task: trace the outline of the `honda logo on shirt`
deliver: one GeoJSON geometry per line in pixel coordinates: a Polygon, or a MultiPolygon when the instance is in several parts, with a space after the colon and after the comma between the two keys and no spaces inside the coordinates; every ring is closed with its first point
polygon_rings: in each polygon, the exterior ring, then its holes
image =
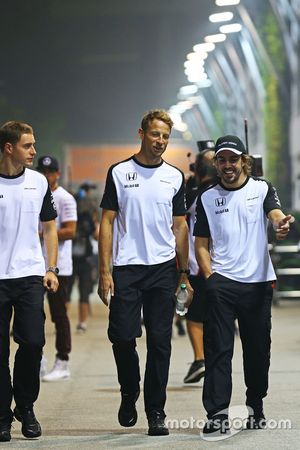
{"type": "Polygon", "coordinates": [[[126,180],[129,181],[135,181],[137,178],[137,172],[130,172],[126,174],[126,180]]]}
{"type": "Polygon", "coordinates": [[[224,197],[220,197],[222,198],[216,198],[215,201],[215,205],[218,207],[225,206],[226,202],[226,198],[224,197]]]}

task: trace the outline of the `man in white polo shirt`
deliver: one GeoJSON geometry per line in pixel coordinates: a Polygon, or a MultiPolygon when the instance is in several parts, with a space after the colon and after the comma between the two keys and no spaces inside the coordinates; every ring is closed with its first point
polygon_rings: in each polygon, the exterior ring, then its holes
{"type": "Polygon", "coordinates": [[[45,342],[44,329],[45,316],[43,306],[45,288],[50,292],[56,292],[58,285],[56,261],[58,242],[55,222],[56,212],[51,192],[46,179],[43,175],[31,169],[36,154],[34,137],[32,128],[28,124],[12,121],[4,124],[0,129],[0,147],[1,151],[0,170],[0,347],[0,442],[10,441],[11,437],[10,433],[13,416],[22,423],[22,434],[29,439],[41,436],[41,427],[34,414],[33,405],[38,398],[40,383],[39,376],[42,351],[45,342]],[[14,310],[13,337],[18,346],[15,358],[12,382],[9,367],[10,322],[14,310]],[[42,222],[45,246],[49,266],[46,269],[39,236],[39,221],[42,222]],[[10,410],[13,397],[16,404],[14,413],[10,410]]]}
{"type": "Polygon", "coordinates": [[[243,349],[244,373],[246,388],[246,404],[249,410],[247,428],[251,429],[264,428],[266,423],[263,411],[263,398],[267,395],[268,383],[268,372],[270,363],[272,283],[276,278],[268,251],[267,230],[268,220],[272,223],[278,240],[284,239],[289,231],[289,222],[293,220],[292,216],[283,214],[275,188],[268,181],[251,176],[251,160],[242,142],[237,136],[228,135],[218,138],[215,148],[215,165],[221,181],[207,189],[197,200],[197,218],[194,230],[196,257],[206,279],[207,310],[204,325],[205,375],[203,394],[203,402],[209,419],[203,430],[204,435],[217,432],[224,433],[228,432],[228,409],[232,393],[231,364],[234,343],[235,321],[237,317],[243,349]]]}
{"type": "Polygon", "coordinates": [[[139,134],[141,141],[140,151],[129,159],[111,166],[108,172],[105,190],[101,205],[103,211],[99,237],[99,265],[100,275],[98,292],[103,302],[108,305],[108,294],[111,294],[108,335],[111,342],[117,367],[122,399],[118,415],[120,425],[127,427],[134,426],[138,418],[135,404],[140,392],[140,373],[138,355],[136,351],[136,338],[141,336],[141,310],[143,307],[143,315],[147,336],[147,358],[144,382],[144,403],[149,426],[148,434],[153,436],[170,434],[164,422],[165,416],[164,410],[171,349],[171,335],[175,304],[175,291],[182,283],[186,283],[189,293],[188,304],[191,300],[193,291],[188,280],[188,230],[185,218],[184,185],[184,176],[180,170],[166,163],[162,158],[167,146],[172,126],[172,120],[166,112],[161,110],[152,110],[143,117],[139,134]],[[180,272],[178,277],[176,267],[176,255],[180,272]],[[112,257],[113,273],[109,270],[112,257]]]}

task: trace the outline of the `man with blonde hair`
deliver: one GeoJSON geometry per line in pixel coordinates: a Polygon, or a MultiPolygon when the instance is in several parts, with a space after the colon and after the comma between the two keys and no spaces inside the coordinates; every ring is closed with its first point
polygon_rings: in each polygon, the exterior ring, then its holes
{"type": "Polygon", "coordinates": [[[166,163],[162,158],[168,144],[172,126],[172,120],[166,112],[161,110],[152,110],[143,117],[139,133],[141,144],[139,152],[130,158],[111,166],[108,172],[105,190],[101,205],[103,211],[99,237],[99,295],[104,303],[108,305],[108,294],[111,293],[108,336],[113,345],[113,351],[117,367],[122,399],[118,415],[120,426],[133,427],[138,419],[135,404],[140,392],[140,372],[138,355],[136,351],[136,338],[141,337],[141,311],[143,307],[143,315],[147,336],[147,358],[144,385],[144,404],[149,426],[148,434],[152,436],[168,435],[169,431],[164,422],[165,416],[166,389],[170,362],[172,325],[175,306],[175,291],[179,289],[181,283],[186,283],[189,293],[188,304],[191,300],[193,291],[188,280],[188,232],[185,218],[184,185],[184,176],[180,170],[166,163]],[[176,256],[179,264],[179,276],[177,275],[176,256]],[[110,270],[111,258],[113,266],[112,275],[110,270]]]}

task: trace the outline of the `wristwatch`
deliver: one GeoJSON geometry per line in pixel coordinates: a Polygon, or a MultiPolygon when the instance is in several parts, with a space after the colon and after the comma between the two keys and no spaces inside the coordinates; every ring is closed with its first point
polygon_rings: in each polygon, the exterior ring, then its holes
{"type": "Polygon", "coordinates": [[[188,269],[179,269],[178,272],[179,274],[183,274],[183,273],[187,275],[188,277],[190,274],[190,270],[188,269]]]}
{"type": "Polygon", "coordinates": [[[60,274],[59,273],[59,268],[56,266],[49,266],[46,271],[47,272],[51,272],[55,274],[56,275],[60,274]]]}

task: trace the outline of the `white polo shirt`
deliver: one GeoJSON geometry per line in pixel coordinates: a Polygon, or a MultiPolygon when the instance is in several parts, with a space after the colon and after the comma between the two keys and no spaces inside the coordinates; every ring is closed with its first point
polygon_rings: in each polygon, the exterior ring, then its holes
{"type": "Polygon", "coordinates": [[[219,183],[209,188],[198,198],[196,223],[194,229],[194,236],[211,238],[211,246],[210,250],[212,270],[232,280],[248,283],[276,280],[275,274],[268,250],[267,229],[268,222],[267,215],[272,209],[282,209],[275,189],[268,181],[250,176],[241,187],[234,189],[227,189],[219,183]]]}
{"type": "Polygon", "coordinates": [[[133,157],[109,167],[104,194],[100,207],[118,212],[114,225],[113,246],[113,264],[117,266],[132,264],[150,265],[163,263],[175,257],[175,237],[172,231],[173,221],[173,216],[185,215],[184,186],[184,176],[180,170],[162,160],[159,165],[147,166],[140,163],[133,157]]]}
{"type": "Polygon", "coordinates": [[[23,172],[16,176],[6,176],[0,173],[0,250],[1,254],[0,261],[0,279],[7,279],[24,277],[34,275],[45,276],[45,263],[42,251],[39,235],[39,220],[44,221],[49,221],[56,218],[56,211],[52,195],[46,178],[41,174],[31,169],[25,168],[23,172]]]}

